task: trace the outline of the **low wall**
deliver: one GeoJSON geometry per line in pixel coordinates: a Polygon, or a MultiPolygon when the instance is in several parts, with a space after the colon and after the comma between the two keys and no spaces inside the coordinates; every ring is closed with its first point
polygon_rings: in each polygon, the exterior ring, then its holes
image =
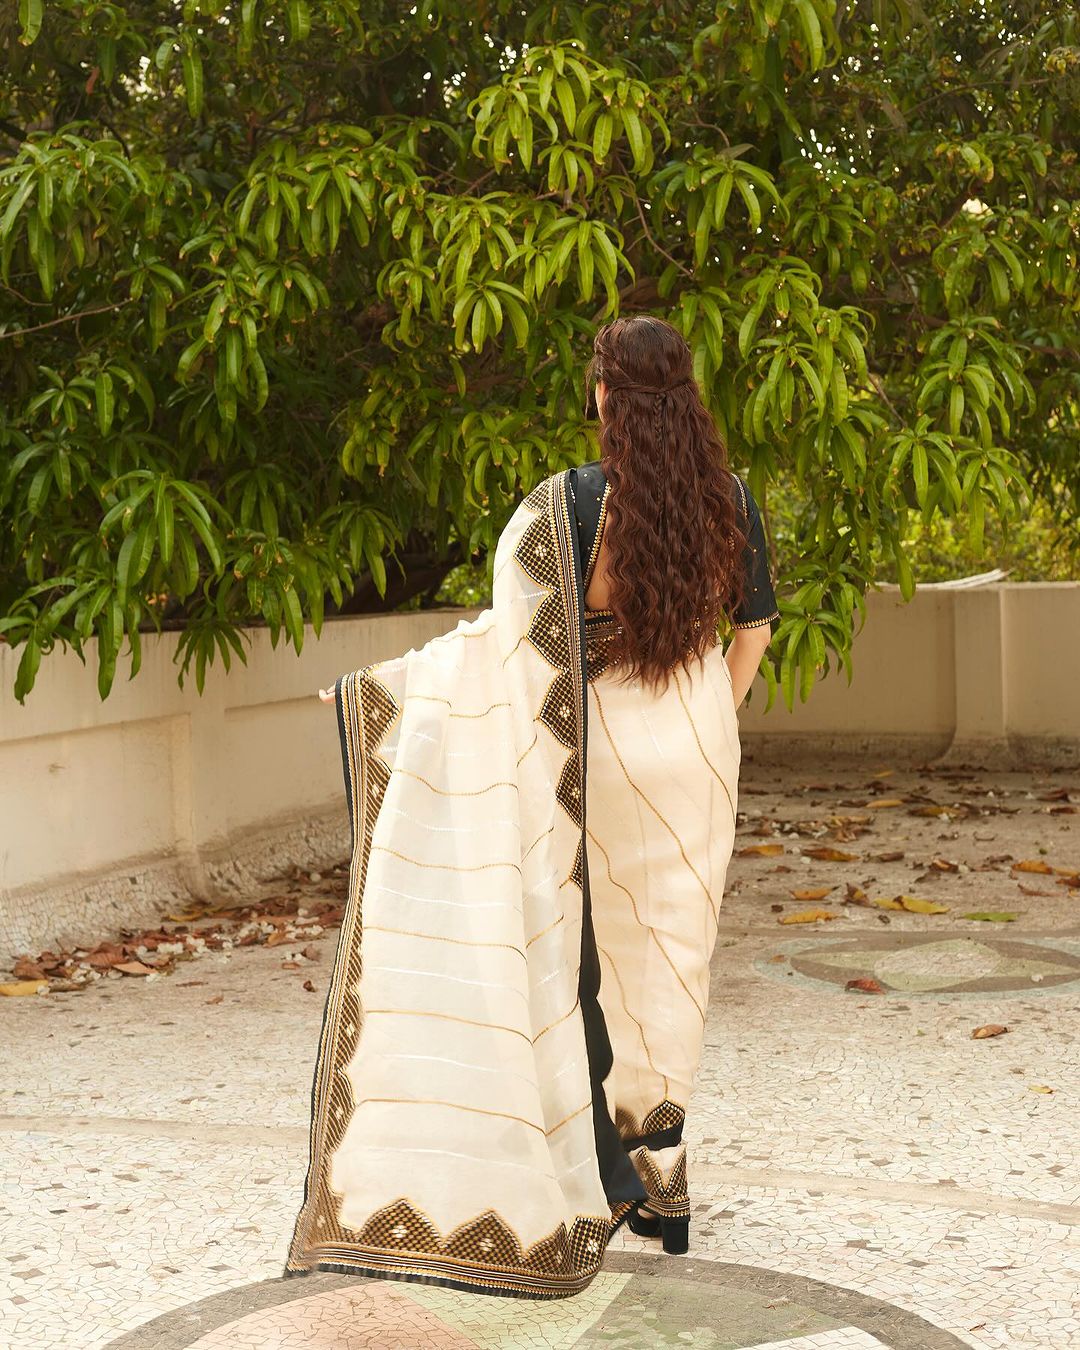
{"type": "MultiPolygon", "coordinates": [[[[166,908],[195,896],[250,889],[296,865],[311,868],[346,856],[348,832],[333,711],[313,695],[342,672],[418,647],[476,611],[438,611],[327,621],[319,641],[310,633],[300,656],[281,644],[275,652],[264,629],[250,630],[247,665],[208,670],[204,695],[176,685],[175,634],[146,639],[142,672],[130,683],[121,674],[107,702],[98,699],[92,654],[84,665],[69,651],[47,657],[25,707],[10,695],[19,653],[0,645],[0,957],[60,942],[88,939],[120,924],[152,921],[166,908]]],[[[766,714],[761,680],[740,715],[746,759],[843,752],[926,757],[948,753],[983,762],[1038,760],[1080,765],[1080,698],[1075,691],[1080,642],[1080,583],[993,585],[969,590],[922,586],[908,605],[889,587],[868,595],[868,622],[854,644],[852,684],[833,673],[789,714],[781,699],[766,714]]]]}

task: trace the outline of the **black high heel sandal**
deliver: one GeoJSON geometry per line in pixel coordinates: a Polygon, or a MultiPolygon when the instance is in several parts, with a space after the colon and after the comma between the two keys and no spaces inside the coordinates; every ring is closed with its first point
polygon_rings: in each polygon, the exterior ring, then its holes
{"type": "Polygon", "coordinates": [[[671,1218],[642,1213],[636,1206],[627,1216],[627,1225],[631,1231],[640,1236],[651,1237],[661,1236],[663,1249],[668,1254],[685,1254],[688,1249],[689,1218],[671,1218]]]}

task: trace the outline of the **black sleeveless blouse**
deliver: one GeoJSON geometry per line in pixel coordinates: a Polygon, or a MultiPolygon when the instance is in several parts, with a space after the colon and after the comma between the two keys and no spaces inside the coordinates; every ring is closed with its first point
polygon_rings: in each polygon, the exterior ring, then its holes
{"type": "MultiPolygon", "coordinates": [[[[738,490],[747,542],[742,555],[745,584],[744,599],[728,613],[735,629],[770,625],[780,617],[769,569],[766,540],[758,506],[743,479],[733,474],[738,490]]],[[[588,587],[598,554],[606,514],[609,485],[598,460],[572,469],[570,481],[582,558],[585,562],[584,586],[588,587]]]]}

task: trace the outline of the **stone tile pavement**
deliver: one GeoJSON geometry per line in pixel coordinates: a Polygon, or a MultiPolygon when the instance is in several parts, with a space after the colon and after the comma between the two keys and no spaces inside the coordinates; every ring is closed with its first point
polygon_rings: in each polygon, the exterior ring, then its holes
{"type": "Polygon", "coordinates": [[[695,1212],[688,1258],[664,1258],[656,1243],[619,1230],[600,1277],[584,1295],[553,1304],[467,1296],[438,1289],[322,1274],[286,1281],[279,1278],[304,1179],[310,1078],[335,932],[320,941],[320,960],[283,970],[280,950],[257,947],[205,955],[158,979],[107,977],[82,992],[1,999],[0,1346],[5,1350],[196,1347],[200,1350],[530,1347],[756,1347],[760,1350],[934,1350],[938,1347],[1080,1347],[1080,1180],[1076,1151],[1080,1055],[1080,889],[1068,883],[1080,860],[1076,786],[1050,774],[911,771],[836,760],[807,772],[745,761],[737,849],[762,849],[733,859],[714,966],[706,1051],[688,1125],[695,1212]],[[936,901],[944,914],[894,907],[903,895],[936,901]],[[837,917],[780,923],[815,908],[837,917]],[[969,913],[1015,914],[1010,922],[962,918],[969,913]],[[973,1029],[1005,1025],[1006,1033],[973,1040],[973,1029]]]}

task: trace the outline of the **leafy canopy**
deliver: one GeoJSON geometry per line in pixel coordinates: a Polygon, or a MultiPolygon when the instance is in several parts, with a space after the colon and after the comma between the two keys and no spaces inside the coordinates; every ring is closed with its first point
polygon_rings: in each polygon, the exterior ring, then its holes
{"type": "Polygon", "coordinates": [[[24,0],[0,28],[10,58],[0,81],[0,511],[0,633],[23,649],[15,693],[31,689],[43,652],[95,636],[103,698],[126,639],[137,671],[141,631],[179,626],[182,670],[243,653],[240,625],[261,620],[300,649],[305,623],[433,587],[456,560],[489,552],[515,501],[541,477],[596,452],[582,414],[581,369],[595,325],[622,310],[665,313],[691,341],[700,386],[765,511],[771,484],[791,477],[805,502],[796,556],[779,580],[783,621],[763,666],[790,706],[834,660],[850,673],[850,640],[877,562],[893,557],[905,598],[915,585],[902,545],[917,518],[964,517],[977,543],[988,513],[1009,522],[1032,496],[1080,504],[1077,454],[1080,21],[1069,4],[887,0],[837,6],[829,0],[533,5],[497,1],[191,0],[170,6],[90,0],[24,0]]]}

